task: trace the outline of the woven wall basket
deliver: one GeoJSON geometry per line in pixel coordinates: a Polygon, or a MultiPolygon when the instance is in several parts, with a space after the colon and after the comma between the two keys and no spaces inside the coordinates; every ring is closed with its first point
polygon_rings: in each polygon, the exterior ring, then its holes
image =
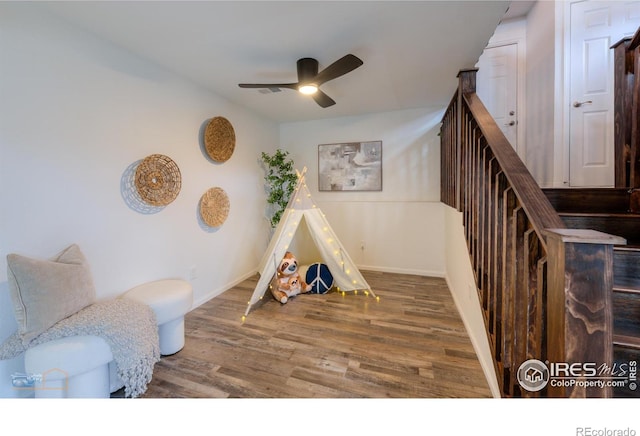
{"type": "Polygon", "coordinates": [[[230,207],[229,199],[226,193],[222,188],[215,187],[210,189],[201,197],[200,206],[200,214],[203,221],[210,227],[219,227],[225,222],[228,216],[230,207]]]}
{"type": "Polygon", "coordinates": [[[167,156],[159,154],[154,154],[143,159],[136,169],[135,176],[135,185],[138,193],[144,202],[154,206],[165,206],[172,202],[177,196],[181,188],[181,173],[176,163],[167,156]]]}
{"type": "Polygon", "coordinates": [[[206,151],[210,158],[217,162],[224,162],[228,160],[234,152],[236,139],[234,129],[230,122],[224,117],[219,116],[211,119],[207,125],[204,134],[204,143],[206,151]]]}

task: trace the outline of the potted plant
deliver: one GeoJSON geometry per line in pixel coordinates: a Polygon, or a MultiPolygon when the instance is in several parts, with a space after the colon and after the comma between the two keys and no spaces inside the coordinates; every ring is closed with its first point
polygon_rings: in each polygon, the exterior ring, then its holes
{"type": "Polygon", "coordinates": [[[268,213],[268,218],[272,229],[276,228],[279,222],[297,182],[297,177],[292,159],[290,160],[288,151],[277,149],[273,155],[263,152],[261,154],[262,159],[266,172],[264,179],[266,183],[266,191],[268,195],[267,201],[271,207],[268,213]]]}

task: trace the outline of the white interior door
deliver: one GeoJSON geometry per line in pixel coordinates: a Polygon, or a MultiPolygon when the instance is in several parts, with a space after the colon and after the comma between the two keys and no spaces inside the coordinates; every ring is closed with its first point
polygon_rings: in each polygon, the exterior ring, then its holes
{"type": "Polygon", "coordinates": [[[633,34],[640,23],[640,1],[582,1],[572,3],[570,13],[570,78],[569,147],[569,184],[573,187],[614,187],[614,106],[613,53],[611,45],[626,35],[633,34]]]}
{"type": "Polygon", "coordinates": [[[476,83],[476,92],[515,150],[518,150],[517,137],[518,137],[517,88],[518,79],[517,56],[518,49],[517,44],[509,44],[485,49],[478,62],[478,69],[476,83]]]}

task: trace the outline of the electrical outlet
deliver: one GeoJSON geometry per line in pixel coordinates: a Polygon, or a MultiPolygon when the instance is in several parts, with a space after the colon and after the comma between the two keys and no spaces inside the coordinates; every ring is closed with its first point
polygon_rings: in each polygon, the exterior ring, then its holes
{"type": "Polygon", "coordinates": [[[195,280],[197,277],[197,270],[196,266],[191,266],[189,270],[189,280],[195,280]]]}
{"type": "Polygon", "coordinates": [[[365,242],[363,239],[360,244],[361,251],[362,250],[366,249],[365,248],[365,242]]]}

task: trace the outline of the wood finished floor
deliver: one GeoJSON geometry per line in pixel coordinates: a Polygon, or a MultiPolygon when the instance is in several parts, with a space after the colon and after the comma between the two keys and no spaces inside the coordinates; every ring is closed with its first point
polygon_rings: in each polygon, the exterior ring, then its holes
{"type": "Polygon", "coordinates": [[[242,323],[241,318],[258,279],[256,275],[188,313],[185,319],[186,346],[175,355],[163,357],[155,367],[152,381],[143,397],[148,398],[478,398],[492,396],[463,324],[444,280],[439,278],[361,271],[379,299],[379,303],[369,295],[333,292],[323,295],[302,294],[282,306],[267,294],[242,323]]]}

